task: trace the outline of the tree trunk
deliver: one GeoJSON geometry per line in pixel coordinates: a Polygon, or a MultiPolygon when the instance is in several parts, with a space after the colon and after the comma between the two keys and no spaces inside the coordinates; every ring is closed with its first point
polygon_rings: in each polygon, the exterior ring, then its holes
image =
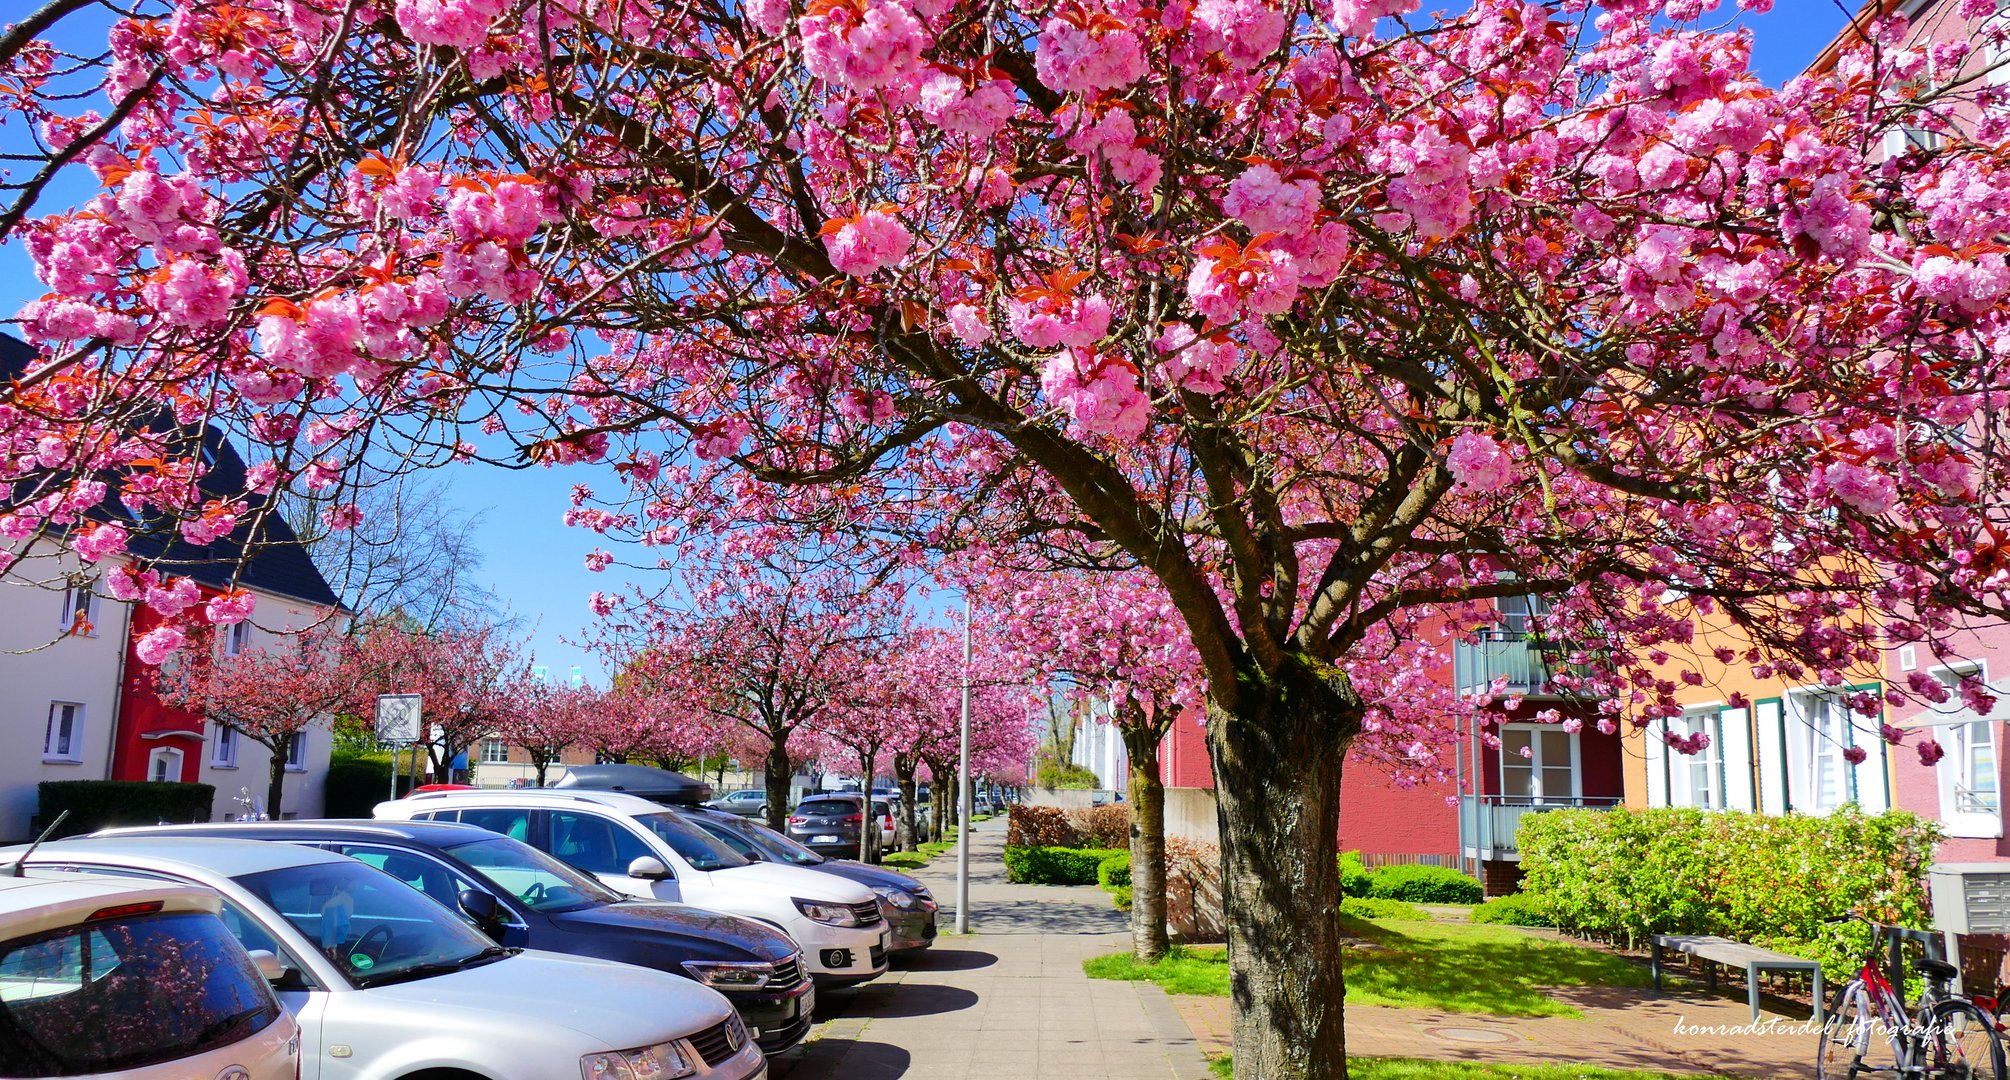
{"type": "Polygon", "coordinates": [[[1129,762],[1128,799],[1131,805],[1132,822],[1130,832],[1131,923],[1134,955],[1145,962],[1162,958],[1170,949],[1167,926],[1164,790],[1159,761],[1160,731],[1124,726],[1122,730],[1129,762]]]}
{"type": "Polygon", "coordinates": [[[1231,713],[1209,699],[1208,740],[1215,773],[1223,860],[1223,907],[1227,913],[1235,1077],[1239,1080],[1344,1080],[1346,1076],[1337,837],[1342,759],[1363,715],[1360,701],[1343,674],[1293,656],[1273,676],[1254,671],[1239,681],[1238,707],[1231,713]]]}
{"type": "Polygon", "coordinates": [[[879,837],[879,821],[874,811],[873,788],[878,746],[875,745],[861,752],[862,772],[865,778],[862,785],[861,830],[859,849],[859,862],[870,865],[877,861],[875,855],[879,837]]]}
{"type": "Polygon", "coordinates": [[[897,756],[895,761],[896,779],[900,796],[900,814],[896,822],[895,846],[897,850],[911,852],[917,849],[918,810],[917,797],[916,769],[910,764],[903,770],[900,760],[897,756]]]}
{"type": "Polygon", "coordinates": [[[545,787],[548,768],[552,760],[551,756],[532,750],[530,755],[537,787],[541,788],[545,787]]]}
{"type": "Polygon", "coordinates": [[[789,789],[792,776],[792,769],[785,740],[778,737],[773,740],[764,765],[766,796],[766,817],[768,826],[778,832],[786,832],[786,820],[789,810],[789,789]]]}
{"type": "Polygon", "coordinates": [[[281,820],[281,809],[284,783],[286,772],[286,751],[287,741],[282,741],[278,747],[268,747],[270,753],[268,787],[265,810],[265,816],[272,821],[281,820]]]}

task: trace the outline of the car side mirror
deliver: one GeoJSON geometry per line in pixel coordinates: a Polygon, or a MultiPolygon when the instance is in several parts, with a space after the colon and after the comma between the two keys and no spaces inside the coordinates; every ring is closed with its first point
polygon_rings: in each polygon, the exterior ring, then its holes
{"type": "Polygon", "coordinates": [[[284,960],[271,950],[250,950],[248,954],[262,977],[271,983],[279,983],[285,980],[291,970],[284,960]]]}
{"type": "Polygon", "coordinates": [[[458,892],[457,899],[460,909],[481,929],[492,937],[497,936],[501,928],[501,909],[498,901],[492,894],[476,889],[463,889],[458,892]]]}
{"type": "Polygon", "coordinates": [[[657,858],[650,856],[641,856],[634,859],[627,867],[627,876],[641,880],[665,880],[672,876],[667,866],[657,858]]]}

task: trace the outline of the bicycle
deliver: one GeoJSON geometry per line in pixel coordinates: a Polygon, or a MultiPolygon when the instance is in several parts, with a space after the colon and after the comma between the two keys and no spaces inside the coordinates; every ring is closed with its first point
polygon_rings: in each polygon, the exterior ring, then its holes
{"type": "Polygon", "coordinates": [[[2005,1080],[2005,1050],[1995,1017],[1975,1003],[1950,989],[1960,970],[1946,961],[1923,957],[1918,967],[1927,984],[1917,1007],[1908,1014],[1901,994],[1878,964],[1888,928],[1854,913],[1827,922],[1862,921],[1873,928],[1871,942],[1856,977],[1836,992],[1822,1028],[1816,1071],[1817,1080],[1849,1080],[1868,1075],[1887,1075],[1905,1080],[2005,1080]]]}

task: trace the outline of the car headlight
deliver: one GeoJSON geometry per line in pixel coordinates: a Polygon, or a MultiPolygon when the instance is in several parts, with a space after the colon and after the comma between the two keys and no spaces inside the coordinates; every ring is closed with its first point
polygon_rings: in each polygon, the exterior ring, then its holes
{"type": "Polygon", "coordinates": [[[580,1063],[582,1080],[673,1080],[694,1075],[696,1070],[686,1059],[675,1042],[665,1042],[650,1046],[627,1050],[596,1053],[583,1056],[580,1063]]]}
{"type": "Polygon", "coordinates": [[[696,980],[714,989],[723,991],[759,989],[767,984],[774,974],[773,965],[762,962],[701,961],[684,961],[681,966],[696,980]]]}
{"type": "Polygon", "coordinates": [[[918,905],[916,898],[905,890],[883,886],[872,889],[876,894],[895,908],[905,911],[915,909],[918,905]]]}
{"type": "Polygon", "coordinates": [[[793,903],[804,916],[814,921],[830,925],[844,927],[853,927],[859,925],[857,914],[847,905],[813,901],[793,897],[793,903]]]}

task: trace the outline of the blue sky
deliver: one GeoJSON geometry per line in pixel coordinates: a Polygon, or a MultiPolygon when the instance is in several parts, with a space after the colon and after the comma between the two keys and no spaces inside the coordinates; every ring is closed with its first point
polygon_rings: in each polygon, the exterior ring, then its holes
{"type": "MultiPolygon", "coordinates": [[[[561,523],[574,484],[606,485],[612,478],[610,469],[588,466],[510,470],[484,465],[461,465],[448,469],[450,496],[464,509],[483,514],[480,538],[485,554],[484,573],[498,595],[521,620],[539,660],[561,679],[576,664],[590,681],[604,681],[605,666],[576,643],[590,619],[585,598],[595,590],[619,592],[632,580],[652,588],[662,583],[657,575],[629,575],[619,564],[598,575],[585,569],[584,557],[601,539],[561,523]]],[[[1766,82],[1777,84],[1804,68],[1847,21],[1846,9],[1834,0],[1779,0],[1767,15],[1741,17],[1754,33],[1753,67],[1766,82]]],[[[0,311],[10,314],[42,291],[19,245],[0,246],[0,311]]],[[[40,209],[50,212],[66,209],[94,193],[87,176],[58,186],[40,209]]],[[[18,120],[12,127],[0,116],[0,149],[20,149],[18,120]]],[[[618,557],[646,561],[634,552],[615,551],[618,557]]]]}

